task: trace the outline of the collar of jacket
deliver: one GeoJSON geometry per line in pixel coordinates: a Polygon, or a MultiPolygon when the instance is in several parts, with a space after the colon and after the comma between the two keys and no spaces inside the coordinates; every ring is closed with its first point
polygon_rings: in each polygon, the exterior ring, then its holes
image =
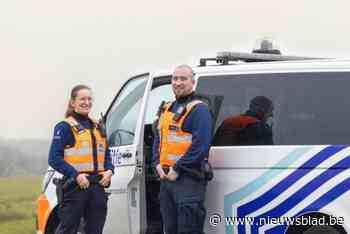
{"type": "Polygon", "coordinates": [[[177,98],[176,100],[177,102],[182,104],[185,103],[186,103],[194,99],[195,97],[195,92],[193,92],[185,96],[177,98]]]}
{"type": "Polygon", "coordinates": [[[87,116],[85,116],[76,112],[73,112],[72,115],[72,117],[78,121],[79,122],[85,121],[89,120],[90,121],[89,117],[87,116]]]}

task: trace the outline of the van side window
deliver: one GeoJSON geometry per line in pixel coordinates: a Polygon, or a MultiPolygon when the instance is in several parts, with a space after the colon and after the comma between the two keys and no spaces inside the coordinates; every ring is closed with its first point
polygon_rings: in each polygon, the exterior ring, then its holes
{"type": "Polygon", "coordinates": [[[175,98],[172,92],[171,84],[165,84],[152,89],[151,91],[148,103],[146,115],[145,124],[151,124],[156,120],[157,116],[158,109],[162,101],[170,102],[175,100],[175,98]]]}
{"type": "Polygon", "coordinates": [[[141,77],[130,80],[121,91],[107,116],[107,133],[109,141],[109,146],[116,146],[129,145],[133,143],[135,130],[140,112],[142,98],[144,94],[147,82],[148,75],[141,77]]]}
{"type": "MultiPolygon", "coordinates": [[[[146,110],[145,123],[144,142],[146,147],[152,148],[154,136],[154,132],[156,129],[155,123],[158,118],[157,114],[159,109],[160,104],[164,101],[167,102],[171,102],[175,100],[172,90],[170,82],[171,77],[158,77],[160,78],[155,78],[153,82],[153,86],[149,97],[146,110]]],[[[149,160],[152,157],[149,155],[149,160]]]]}
{"type": "Polygon", "coordinates": [[[336,144],[349,144],[350,134],[350,105],[347,100],[347,96],[350,85],[350,72],[309,72],[307,73],[286,73],[229,75],[200,77],[197,88],[198,92],[210,95],[222,95],[223,99],[215,126],[213,146],[255,145],[313,145],[336,144]]]}

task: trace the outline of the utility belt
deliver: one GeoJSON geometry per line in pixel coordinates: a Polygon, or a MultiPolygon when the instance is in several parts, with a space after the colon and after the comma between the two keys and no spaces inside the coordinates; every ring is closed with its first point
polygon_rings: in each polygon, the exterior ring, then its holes
{"type": "MultiPolygon", "coordinates": [[[[60,179],[61,178],[55,178],[54,177],[53,182],[56,186],[60,186],[64,189],[66,189],[70,187],[71,186],[77,185],[75,178],[69,177],[65,177],[64,175],[64,177],[60,179]]],[[[100,180],[101,180],[103,176],[101,175],[88,175],[87,178],[90,184],[98,184],[100,180]]]]}
{"type": "Polygon", "coordinates": [[[88,179],[90,184],[98,184],[101,179],[102,179],[102,175],[90,175],[86,178],[88,179]]]}
{"type": "MultiPolygon", "coordinates": [[[[55,178],[54,177],[53,182],[56,186],[56,191],[57,199],[58,203],[61,203],[63,200],[64,191],[77,187],[78,185],[75,179],[76,178],[68,177],[64,176],[63,178],[55,178]]],[[[87,178],[90,184],[99,184],[99,182],[102,178],[102,175],[88,175],[87,178]]]]}
{"type": "MultiPolygon", "coordinates": [[[[214,177],[212,168],[208,160],[204,160],[202,163],[200,168],[192,168],[181,166],[180,169],[181,173],[183,173],[197,180],[202,180],[211,181],[213,178],[214,177]]],[[[166,173],[164,174],[168,174],[170,166],[162,166],[163,170],[166,173]]]]}
{"type": "Polygon", "coordinates": [[[74,178],[62,177],[64,178],[55,178],[54,177],[53,182],[56,186],[56,189],[57,201],[59,205],[63,200],[64,191],[67,191],[67,189],[77,186],[77,184],[74,178]]]}

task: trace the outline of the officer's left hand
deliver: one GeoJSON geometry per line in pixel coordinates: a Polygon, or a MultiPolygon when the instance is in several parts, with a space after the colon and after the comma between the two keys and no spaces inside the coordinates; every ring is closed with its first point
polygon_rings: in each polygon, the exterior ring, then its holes
{"type": "Polygon", "coordinates": [[[178,173],[172,168],[174,167],[170,167],[169,171],[166,177],[169,181],[176,181],[178,177],[178,173]]]}
{"type": "Polygon", "coordinates": [[[88,179],[87,178],[88,174],[84,173],[80,173],[76,178],[77,183],[81,189],[86,189],[88,188],[90,184],[88,179]]]}
{"type": "Polygon", "coordinates": [[[102,174],[102,178],[99,182],[99,184],[105,187],[109,185],[111,180],[111,178],[113,174],[112,170],[106,170],[108,171],[104,171],[102,174]]]}

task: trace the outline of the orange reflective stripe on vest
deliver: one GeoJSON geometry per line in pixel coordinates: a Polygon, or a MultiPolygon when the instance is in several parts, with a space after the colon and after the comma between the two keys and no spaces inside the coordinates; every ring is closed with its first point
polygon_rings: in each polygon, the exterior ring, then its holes
{"type": "Polygon", "coordinates": [[[185,112],[179,119],[175,121],[174,118],[175,113],[170,111],[171,103],[167,103],[165,107],[165,111],[161,115],[159,121],[159,126],[160,146],[159,150],[160,154],[160,164],[162,165],[173,166],[188,150],[192,144],[192,133],[185,132],[181,129],[186,118],[195,106],[196,105],[203,102],[196,100],[187,104],[185,112]]]}
{"type": "MultiPolygon", "coordinates": [[[[94,172],[94,164],[93,149],[94,147],[92,139],[91,131],[88,129],[83,129],[79,131],[77,127],[78,123],[73,117],[70,117],[65,120],[71,126],[72,130],[75,140],[75,145],[64,150],[64,160],[75,168],[79,172],[94,172]]],[[[104,138],[95,126],[92,131],[97,143],[95,145],[97,153],[97,171],[104,171],[104,165],[106,145],[106,139],[104,138]]]]}

